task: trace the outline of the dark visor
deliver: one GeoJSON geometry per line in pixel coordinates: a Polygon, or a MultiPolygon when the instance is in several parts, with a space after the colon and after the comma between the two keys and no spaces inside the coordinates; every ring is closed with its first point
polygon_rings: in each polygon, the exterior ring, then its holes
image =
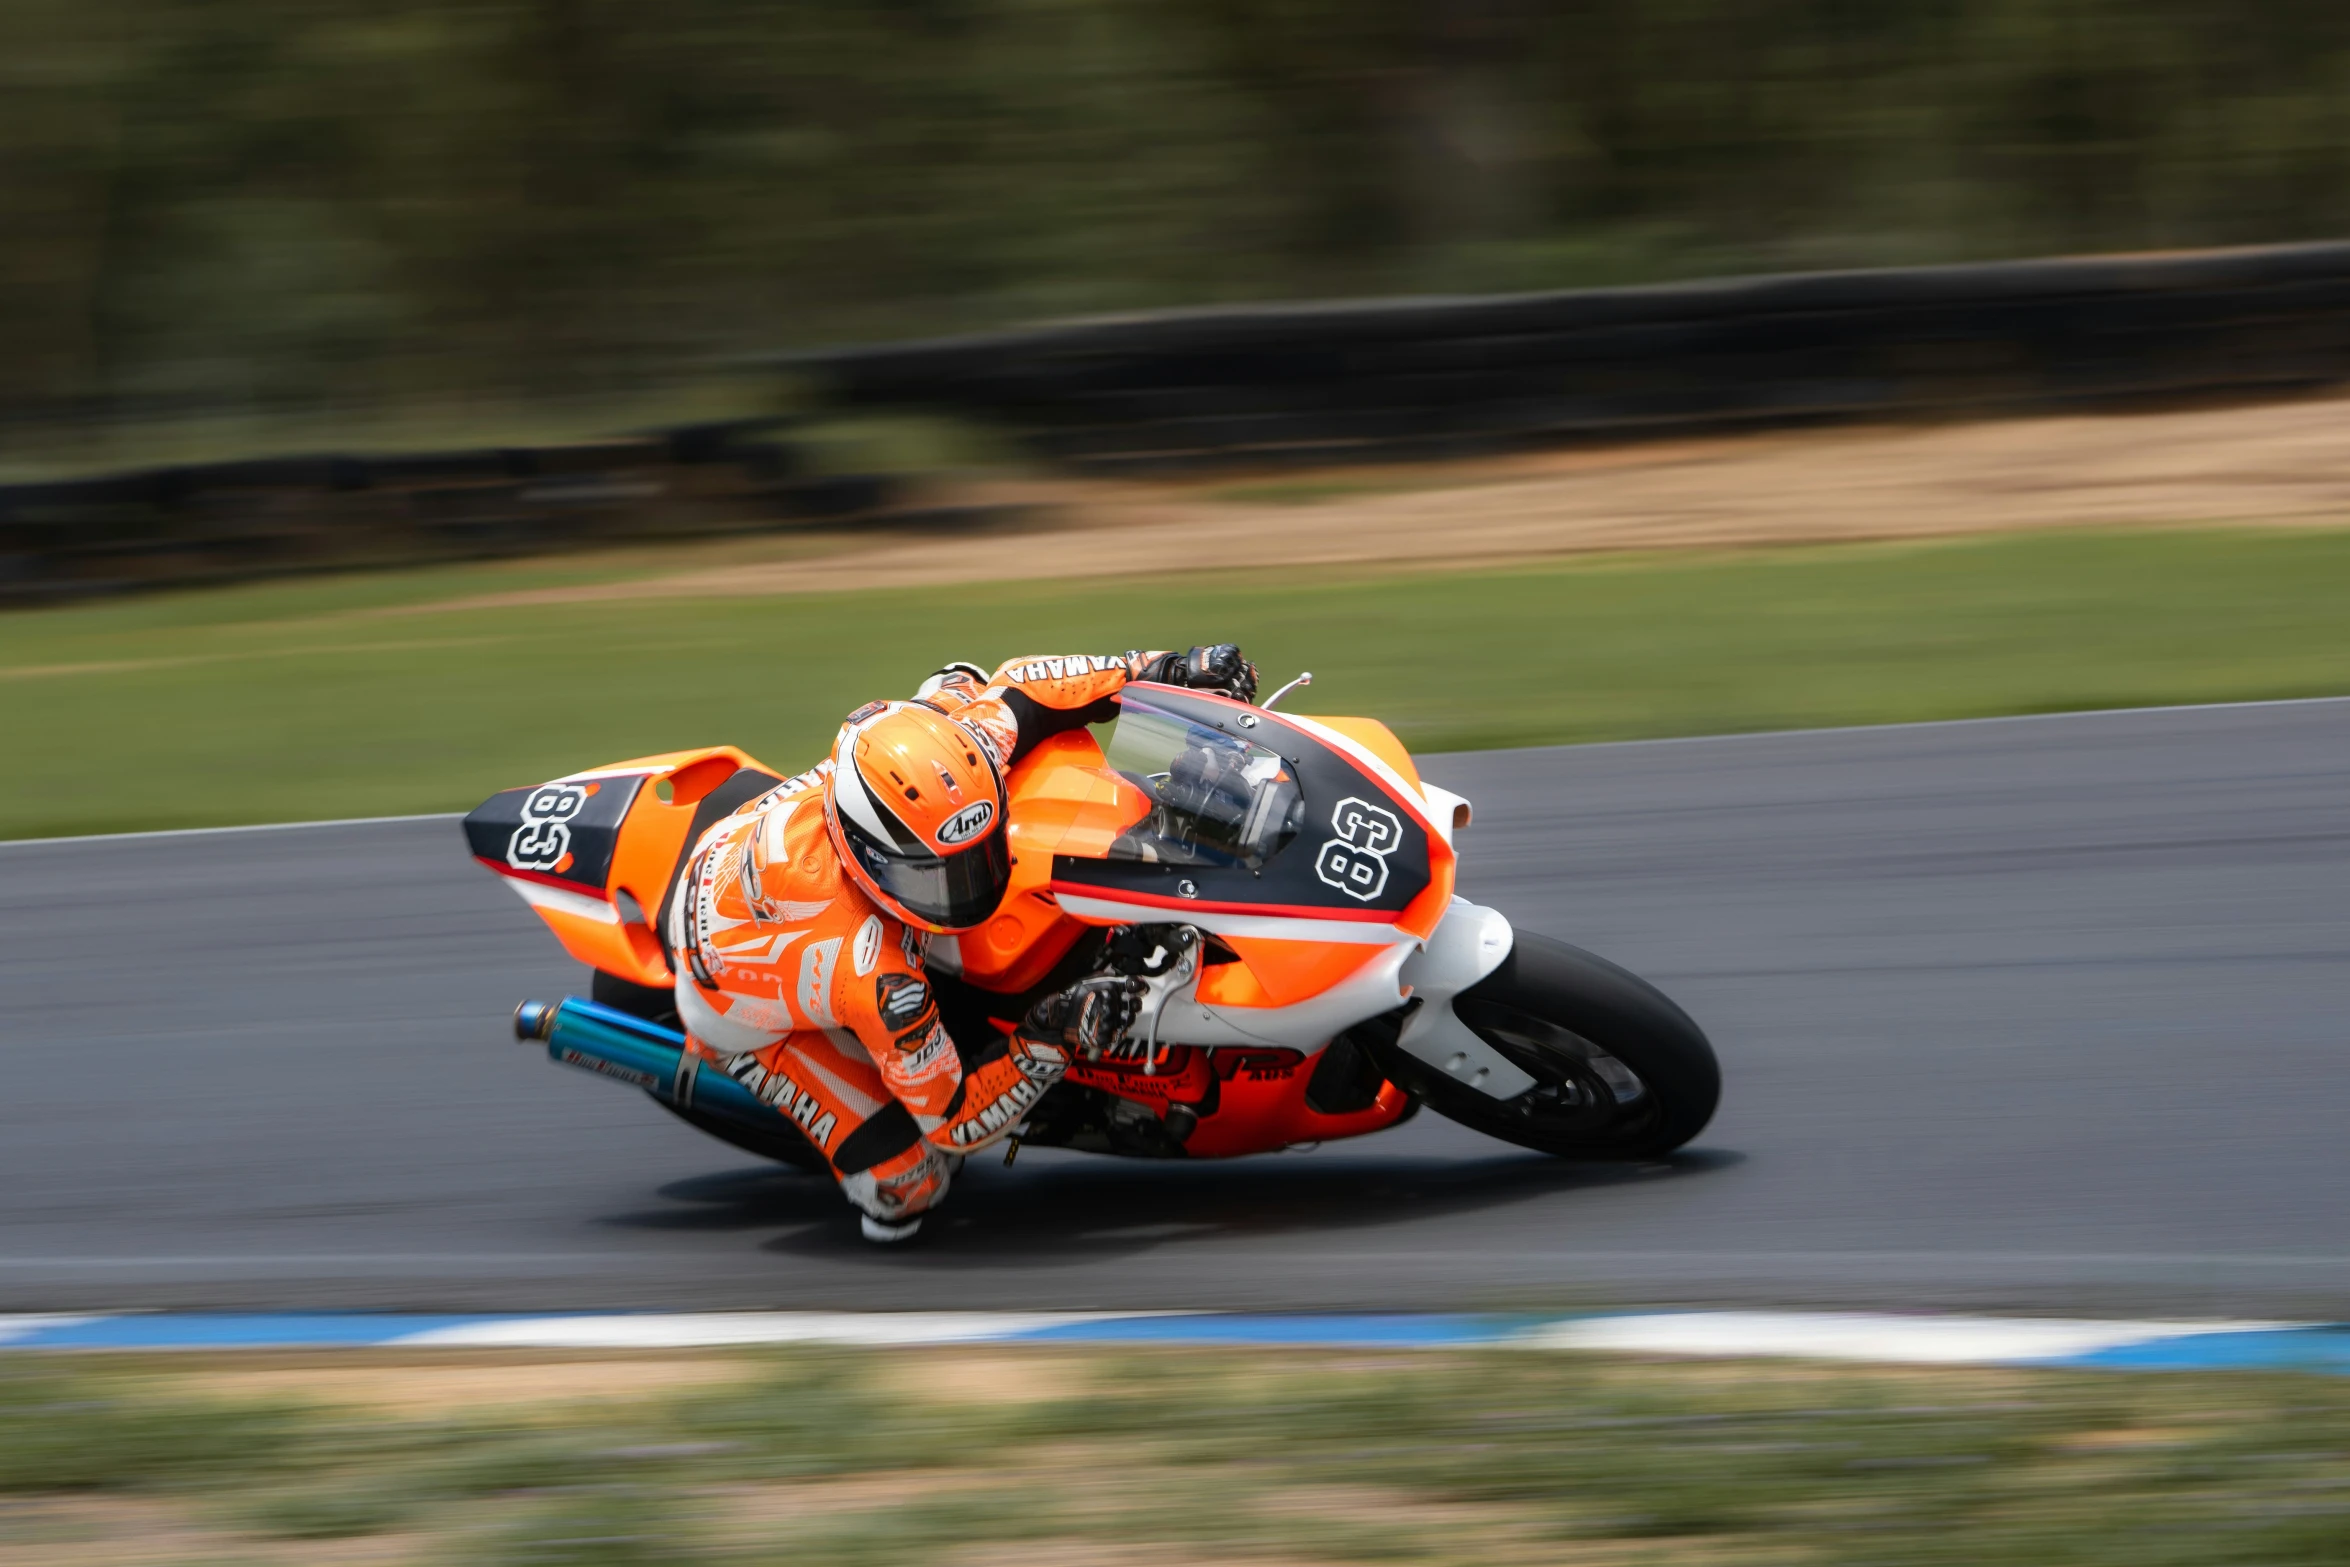
{"type": "Polygon", "coordinates": [[[993,913],[1008,887],[1011,869],[1007,833],[999,828],[950,858],[910,857],[876,840],[843,811],[839,823],[858,862],[886,894],[922,920],[953,931],[976,926],[993,913]]]}

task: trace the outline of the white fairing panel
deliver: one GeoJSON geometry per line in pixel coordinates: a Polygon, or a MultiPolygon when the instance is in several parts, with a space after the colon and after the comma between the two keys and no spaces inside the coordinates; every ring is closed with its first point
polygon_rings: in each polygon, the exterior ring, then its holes
{"type": "Polygon", "coordinates": [[[1460,828],[1466,825],[1470,814],[1470,803],[1468,798],[1422,780],[1421,791],[1429,805],[1429,818],[1448,846],[1456,846],[1455,835],[1460,828]]]}
{"type": "Polygon", "coordinates": [[[1213,1007],[1199,1003],[1191,993],[1197,985],[1186,986],[1186,993],[1169,999],[1158,1018],[1157,1041],[1201,1045],[1280,1045],[1311,1053],[1318,1051],[1336,1034],[1357,1023],[1395,1009],[1403,1000],[1399,972],[1413,952],[1408,944],[1398,943],[1379,953],[1357,971],[1323,993],[1292,1005],[1274,1008],[1213,1007]]]}
{"type": "MultiPolygon", "coordinates": [[[[1200,1004],[1189,981],[1161,1005],[1154,1027],[1147,1021],[1135,1031],[1159,1044],[1226,1045],[1279,1045],[1314,1053],[1344,1029],[1393,1010],[1410,995],[1423,999],[1402,1032],[1401,1046],[1428,1063],[1500,1099],[1514,1097],[1534,1081],[1456,1019],[1450,998],[1490,973],[1510,952],[1513,936],[1508,920],[1496,911],[1456,898],[1425,947],[1390,927],[1354,927],[1354,931],[1385,929],[1393,938],[1382,952],[1333,988],[1298,1004],[1277,1008],[1220,1007],[1200,1004]]],[[[1209,929],[1226,922],[1210,914],[1198,922],[1209,929]]]]}
{"type": "Polygon", "coordinates": [[[1400,976],[1422,1003],[1404,1023],[1398,1042],[1399,1048],[1455,1079],[1499,1100],[1509,1100],[1533,1086],[1535,1079],[1507,1059],[1460,1021],[1451,1004],[1453,996],[1490,974],[1511,952],[1515,935],[1507,919],[1497,911],[1456,897],[1423,951],[1410,955],[1400,976]]]}

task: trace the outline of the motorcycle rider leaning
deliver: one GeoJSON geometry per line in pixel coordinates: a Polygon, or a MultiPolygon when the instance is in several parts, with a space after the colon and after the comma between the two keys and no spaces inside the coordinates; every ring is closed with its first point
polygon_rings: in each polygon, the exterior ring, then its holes
{"type": "Polygon", "coordinates": [[[971,930],[993,915],[1010,877],[1004,777],[1041,740],[1114,717],[1118,690],[1142,679],[1253,698],[1257,672],[1230,643],[1169,652],[1015,658],[989,677],[971,664],[952,664],[924,681],[911,701],[870,703],[847,716],[829,760],[754,799],[703,835],[672,899],[666,939],[674,957],[677,1005],[693,1053],[731,1075],[793,1121],[826,1158],[871,1240],[902,1240],[944,1195],[961,1158],[1005,1136],[1066,1069],[1069,1050],[1093,1051],[1120,1038],[1135,1019],[1141,987],[1123,976],[1092,976],[1036,1003],[1013,1034],[965,1057],[945,1031],[923,965],[929,937],[971,930]]]}

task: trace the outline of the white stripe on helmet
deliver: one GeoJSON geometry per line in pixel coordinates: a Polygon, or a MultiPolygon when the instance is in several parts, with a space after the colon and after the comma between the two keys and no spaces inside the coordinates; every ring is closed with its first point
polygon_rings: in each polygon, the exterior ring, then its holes
{"type": "MultiPolygon", "coordinates": [[[[898,835],[889,829],[868,792],[851,756],[844,747],[842,758],[846,764],[837,768],[832,781],[834,802],[837,808],[882,844],[895,844],[898,835]]],[[[852,737],[845,731],[844,741],[852,737]]]]}

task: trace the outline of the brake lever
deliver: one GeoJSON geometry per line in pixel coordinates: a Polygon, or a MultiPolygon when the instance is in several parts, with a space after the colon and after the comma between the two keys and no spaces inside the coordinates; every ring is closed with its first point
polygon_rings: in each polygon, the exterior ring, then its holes
{"type": "Polygon", "coordinates": [[[1310,687],[1315,679],[1310,671],[1306,671],[1278,689],[1269,697],[1257,705],[1263,710],[1272,710],[1280,699],[1291,691],[1300,687],[1310,687]]]}

